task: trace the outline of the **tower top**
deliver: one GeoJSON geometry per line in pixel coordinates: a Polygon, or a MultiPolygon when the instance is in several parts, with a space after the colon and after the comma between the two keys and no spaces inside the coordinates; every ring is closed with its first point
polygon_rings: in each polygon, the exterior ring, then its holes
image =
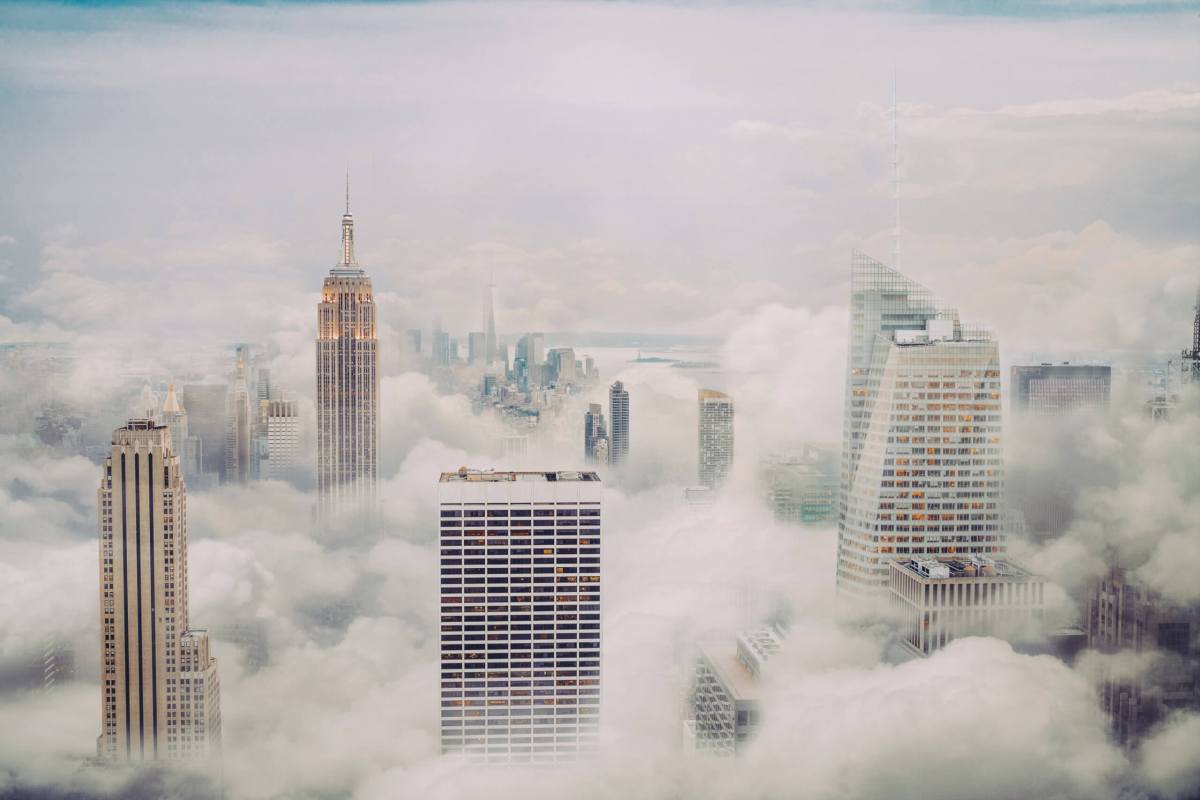
{"type": "Polygon", "coordinates": [[[354,254],[354,241],[353,218],[350,211],[350,177],[347,169],[346,178],[345,201],[345,210],[342,220],[342,242],[341,259],[334,269],[349,270],[357,270],[358,266],[354,254]]]}
{"type": "Polygon", "coordinates": [[[162,413],[167,414],[182,413],[183,409],[178,400],[177,397],[174,383],[169,383],[167,392],[162,409],[162,413]]]}

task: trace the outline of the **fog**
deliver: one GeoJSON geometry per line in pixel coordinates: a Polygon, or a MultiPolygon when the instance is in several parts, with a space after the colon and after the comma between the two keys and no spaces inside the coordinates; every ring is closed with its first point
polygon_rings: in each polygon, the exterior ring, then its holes
{"type": "MultiPolygon", "coordinates": [[[[929,658],[898,662],[886,620],[840,621],[834,613],[836,527],[777,523],[761,494],[759,459],[806,442],[841,442],[851,247],[885,258],[892,251],[889,107],[893,73],[900,87],[902,269],[996,331],[1005,365],[1029,358],[1110,358],[1117,366],[1111,410],[1042,423],[1005,419],[1009,480],[1067,493],[1072,509],[1061,536],[1014,540],[1014,555],[1051,581],[1051,618],[1073,624],[1088,588],[1114,556],[1151,589],[1178,604],[1200,603],[1200,398],[1184,391],[1173,419],[1154,425],[1143,414],[1144,374],[1187,343],[1199,271],[1196,14],[1034,11],[1000,18],[907,5],[840,10],[832,6],[450,3],[425,5],[5,7],[0,18],[0,314],[0,344],[60,342],[67,360],[51,377],[7,362],[0,386],[0,795],[44,797],[558,798],[901,797],[1194,797],[1200,789],[1200,715],[1173,714],[1132,750],[1116,745],[1096,696],[1099,653],[1069,664],[988,638],[961,639],[929,658]],[[220,775],[102,768],[92,763],[99,726],[96,492],[101,466],[34,437],[34,417],[52,399],[84,412],[100,432],[121,424],[143,382],[225,377],[236,341],[267,349],[273,380],[299,399],[311,473],[315,310],[322,276],[335,260],[343,173],[350,167],[359,259],[374,281],[381,325],[380,526],[375,536],[317,529],[310,478],[196,490],[188,495],[190,617],[195,626],[257,625],[268,652],[217,636],[224,746],[220,775]],[[631,392],[631,458],[624,470],[604,470],[603,747],[595,760],[554,769],[465,769],[442,759],[438,734],[437,475],[461,467],[579,468],[581,413],[619,378],[631,392]],[[601,383],[577,396],[519,460],[503,458],[504,423],[439,385],[404,349],[404,331],[441,322],[457,336],[479,327],[479,290],[494,270],[499,332],[695,334],[719,368],[710,373],[632,361],[628,349],[576,347],[601,359],[601,383]],[[764,725],[741,759],[685,756],[681,723],[695,647],[725,641],[783,606],[793,631],[763,680],[764,725]],[[735,472],[711,509],[687,508],[682,490],[696,482],[696,390],[717,382],[737,406],[735,472]],[[20,689],[21,666],[51,638],[75,651],[79,678],[48,693],[20,689]]],[[[1131,674],[1150,668],[1153,656],[1118,665],[1131,674]]]]}

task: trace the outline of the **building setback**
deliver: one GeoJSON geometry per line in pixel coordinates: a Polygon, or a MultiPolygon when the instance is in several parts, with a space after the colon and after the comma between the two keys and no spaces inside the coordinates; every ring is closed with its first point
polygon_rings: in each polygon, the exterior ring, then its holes
{"type": "Polygon", "coordinates": [[[488,472],[464,469],[442,474],[439,484],[441,577],[441,742],[443,752],[464,761],[483,763],[542,763],[570,761],[594,750],[598,739],[601,683],[600,481],[593,472],[488,472]]]}
{"type": "Polygon", "coordinates": [[[379,387],[377,356],[376,310],[371,281],[355,260],[353,230],[347,181],[346,209],[342,219],[342,258],[325,279],[321,302],[318,307],[318,338],[316,344],[317,465],[318,505],[322,519],[327,521],[343,512],[373,513],[377,491],[377,471],[379,387]]]}
{"type": "Polygon", "coordinates": [[[904,643],[914,653],[928,655],[954,640],[966,636],[996,636],[1002,638],[1031,638],[1041,633],[1045,602],[1043,579],[1011,563],[978,556],[966,556],[961,558],[903,559],[890,561],[889,586],[892,604],[902,619],[901,631],[904,643]]]}
{"type": "Polygon", "coordinates": [[[207,633],[189,628],[187,554],[186,491],[167,427],[136,418],[114,432],[111,453],[105,462],[98,496],[100,528],[99,546],[102,703],[102,731],[96,743],[99,757],[121,760],[196,759],[220,753],[221,731],[217,661],[210,655],[207,633]]]}

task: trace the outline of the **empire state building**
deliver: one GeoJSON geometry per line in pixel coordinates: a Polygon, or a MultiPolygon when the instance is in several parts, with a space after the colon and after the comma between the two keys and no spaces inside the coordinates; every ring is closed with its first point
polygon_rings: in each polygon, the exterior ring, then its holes
{"type": "Polygon", "coordinates": [[[349,182],[347,178],[346,209],[342,219],[341,259],[324,280],[322,299],[318,307],[318,335],[316,345],[316,399],[318,422],[318,463],[317,468],[320,517],[327,522],[345,513],[372,514],[376,503],[377,475],[379,377],[377,367],[377,327],[371,280],[355,260],[353,220],[349,203],[349,182]]]}

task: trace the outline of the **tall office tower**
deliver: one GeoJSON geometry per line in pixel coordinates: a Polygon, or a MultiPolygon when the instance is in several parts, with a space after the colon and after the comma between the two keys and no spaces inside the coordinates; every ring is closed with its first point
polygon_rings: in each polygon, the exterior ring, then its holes
{"type": "Polygon", "coordinates": [[[839,481],[838,464],[838,453],[835,447],[805,445],[801,451],[772,454],[760,465],[760,476],[768,504],[772,509],[777,522],[811,524],[831,521],[836,518],[837,508],[836,501],[839,481]]]}
{"type": "Polygon", "coordinates": [[[271,377],[271,370],[266,367],[258,367],[254,370],[255,386],[255,402],[259,401],[270,400],[273,396],[271,377]]]}
{"type": "Polygon", "coordinates": [[[716,489],[728,476],[732,468],[734,453],[734,404],[729,396],[719,391],[703,389],[698,394],[699,413],[698,434],[698,473],[700,485],[716,489]]]}
{"type": "Polygon", "coordinates": [[[544,336],[540,333],[527,333],[519,339],[516,348],[516,359],[524,359],[527,381],[530,388],[536,388],[543,385],[544,357],[544,336]]]}
{"type": "Polygon", "coordinates": [[[488,472],[464,469],[441,475],[439,484],[441,571],[441,750],[467,762],[568,762],[595,749],[598,737],[601,681],[601,483],[594,472],[488,472]]]}
{"type": "Polygon", "coordinates": [[[1133,671],[1110,659],[1099,662],[1101,707],[1109,715],[1115,740],[1129,748],[1135,747],[1144,736],[1171,714],[1200,708],[1200,608],[1195,604],[1173,603],[1151,591],[1123,569],[1111,564],[1107,573],[1096,584],[1088,600],[1087,621],[1088,648],[1105,653],[1122,653],[1149,661],[1142,670],[1133,671]]]}
{"type": "Polygon", "coordinates": [[[622,381],[616,381],[611,385],[609,393],[609,419],[610,425],[609,448],[609,463],[615,466],[623,465],[628,457],[630,445],[630,419],[629,394],[622,381]]]}
{"type": "Polygon", "coordinates": [[[97,741],[98,756],[121,760],[191,759],[219,754],[221,731],[217,661],[210,654],[206,632],[189,628],[186,505],[186,491],[167,427],[137,418],[113,433],[111,452],[104,465],[98,496],[100,531],[100,649],[102,677],[102,731],[97,741]]]}
{"type": "Polygon", "coordinates": [[[468,364],[484,364],[488,363],[487,356],[486,335],[482,332],[468,332],[468,364]]]}
{"type": "Polygon", "coordinates": [[[1011,404],[1014,411],[1041,414],[1060,414],[1086,408],[1103,409],[1109,406],[1111,387],[1111,367],[1106,365],[1078,365],[1065,362],[1060,364],[1014,365],[1011,369],[1011,404]]]}
{"type": "Polygon", "coordinates": [[[485,348],[485,363],[490,364],[496,361],[499,355],[494,316],[494,283],[489,283],[485,289],[483,316],[484,316],[485,348]]]}
{"type": "Polygon", "coordinates": [[[976,554],[997,556],[1006,550],[1006,535],[1002,529],[1004,478],[1001,442],[1001,391],[998,345],[986,331],[961,325],[956,311],[935,298],[928,290],[887,267],[856,252],[852,261],[851,323],[842,465],[837,580],[840,593],[880,599],[886,591],[889,562],[898,555],[932,556],[976,554]]]}
{"type": "Polygon", "coordinates": [[[547,361],[555,383],[559,385],[575,383],[577,379],[575,367],[576,363],[575,354],[573,348],[551,348],[547,354],[547,361]]]}
{"type": "Polygon", "coordinates": [[[263,464],[262,477],[266,479],[289,481],[296,478],[299,465],[299,443],[300,433],[297,401],[291,400],[274,399],[260,402],[260,409],[263,427],[266,432],[266,457],[263,464]]]}
{"type": "Polygon", "coordinates": [[[448,333],[435,327],[432,333],[431,356],[431,362],[434,367],[446,367],[450,365],[451,361],[451,341],[448,333]]]}
{"type": "Polygon", "coordinates": [[[782,648],[786,635],[785,629],[777,625],[769,625],[739,634],[733,652],[710,645],[700,647],[690,689],[689,718],[685,723],[685,746],[688,751],[710,755],[733,756],[741,753],[760,725],[762,712],[760,704],[762,674],[768,660],[782,648]]]}
{"type": "Polygon", "coordinates": [[[1200,289],[1198,289],[1194,313],[1191,348],[1183,350],[1181,354],[1181,367],[1184,383],[1200,384],[1200,289]]]}
{"type": "Polygon", "coordinates": [[[407,340],[412,354],[417,356],[421,355],[422,350],[421,341],[422,338],[420,329],[407,329],[407,340]]]}
{"type": "Polygon", "coordinates": [[[346,210],[342,218],[342,240],[341,259],[324,280],[322,301],[318,307],[318,331],[316,368],[317,390],[318,504],[321,518],[329,520],[342,511],[372,513],[376,504],[379,390],[376,314],[371,281],[355,260],[353,228],[347,180],[346,210]]]}
{"type": "Polygon", "coordinates": [[[197,436],[190,435],[187,411],[179,402],[173,383],[168,385],[168,390],[160,414],[162,423],[168,427],[171,435],[172,449],[179,459],[184,478],[196,477],[202,470],[203,444],[197,436]]]}
{"type": "Polygon", "coordinates": [[[224,483],[244,483],[255,477],[255,453],[254,446],[255,418],[253,409],[258,405],[252,402],[248,378],[249,366],[247,362],[248,354],[243,346],[239,346],[235,372],[229,385],[226,400],[226,431],[224,452],[225,460],[222,478],[224,483]]]}
{"type": "Polygon", "coordinates": [[[212,476],[219,476],[224,472],[225,456],[227,386],[222,384],[188,384],[183,387],[183,406],[187,409],[189,433],[200,439],[202,472],[212,476]]]}
{"type": "Polygon", "coordinates": [[[600,450],[604,449],[606,456],[608,451],[607,438],[607,432],[605,418],[600,404],[589,404],[588,410],[584,416],[584,440],[585,462],[591,464],[604,463],[599,460],[600,450]]]}
{"type": "Polygon", "coordinates": [[[908,650],[916,655],[929,655],[955,639],[967,636],[987,636],[1025,641],[1044,638],[1044,579],[1008,562],[973,555],[964,557],[941,557],[937,559],[907,558],[889,561],[889,587],[892,606],[901,622],[902,639],[908,650]]]}

